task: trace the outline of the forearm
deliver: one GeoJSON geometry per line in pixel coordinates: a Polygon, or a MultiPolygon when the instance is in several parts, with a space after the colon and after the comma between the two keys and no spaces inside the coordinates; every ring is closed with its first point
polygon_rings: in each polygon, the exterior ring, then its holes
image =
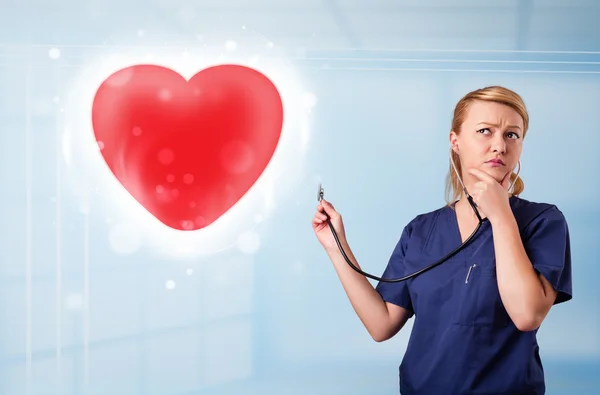
{"type": "MultiPolygon", "coordinates": [[[[333,249],[328,249],[327,253],[333,264],[337,274],[347,295],[353,308],[367,330],[373,338],[382,340],[388,337],[392,326],[389,312],[385,302],[365,276],[360,274],[350,267],[336,245],[333,249]]],[[[361,269],[349,246],[345,241],[340,240],[343,248],[347,256],[356,267],[361,269]]]]}
{"type": "Polygon", "coordinates": [[[521,239],[517,223],[512,213],[509,213],[492,223],[493,234],[496,262],[496,269],[499,291],[503,304],[509,315],[517,327],[522,330],[532,330],[538,327],[545,316],[544,305],[545,293],[543,285],[527,255],[521,239]]]}

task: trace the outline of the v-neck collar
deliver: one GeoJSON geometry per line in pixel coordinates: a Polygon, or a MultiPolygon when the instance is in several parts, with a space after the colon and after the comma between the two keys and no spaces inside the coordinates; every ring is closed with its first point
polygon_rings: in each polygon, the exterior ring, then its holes
{"type": "MultiPolygon", "coordinates": [[[[448,218],[453,240],[457,246],[463,243],[459,225],[458,218],[455,205],[459,201],[455,201],[451,203],[450,207],[446,207],[448,214],[447,218],[448,218]]],[[[475,236],[475,238],[479,237],[482,233],[484,231],[490,226],[489,221],[485,221],[478,232],[475,236]]],[[[514,206],[514,203],[518,197],[513,195],[509,197],[509,204],[512,210],[514,206]]],[[[472,242],[464,248],[463,251],[468,249],[472,246],[472,242]]]]}

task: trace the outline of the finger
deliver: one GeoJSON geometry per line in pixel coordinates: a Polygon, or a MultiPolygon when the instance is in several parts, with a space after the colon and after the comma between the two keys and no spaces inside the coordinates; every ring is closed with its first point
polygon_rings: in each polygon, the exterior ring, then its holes
{"type": "Polygon", "coordinates": [[[487,189],[487,184],[485,182],[481,181],[479,182],[477,182],[474,186],[474,188],[479,190],[482,191],[487,189]]]}
{"type": "Polygon", "coordinates": [[[478,178],[482,181],[488,182],[495,181],[489,174],[478,169],[472,168],[473,169],[468,169],[468,172],[472,175],[478,178]]]}
{"type": "Polygon", "coordinates": [[[333,207],[329,202],[323,199],[322,202],[321,202],[324,208],[326,213],[331,217],[339,216],[338,215],[338,214],[333,207]]]}
{"type": "Polygon", "coordinates": [[[319,204],[317,207],[317,213],[323,213],[321,214],[326,215],[327,212],[324,206],[324,204],[319,204]]]}
{"type": "Polygon", "coordinates": [[[475,186],[471,195],[475,200],[479,200],[484,190],[482,187],[479,187],[475,186]]]}
{"type": "Polygon", "coordinates": [[[313,222],[312,226],[315,233],[320,231],[325,228],[325,225],[322,223],[315,223],[313,222]]]}

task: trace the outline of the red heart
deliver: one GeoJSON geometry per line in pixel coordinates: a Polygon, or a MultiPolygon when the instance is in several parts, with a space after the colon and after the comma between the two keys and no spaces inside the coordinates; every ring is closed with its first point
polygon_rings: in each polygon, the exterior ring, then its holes
{"type": "Polygon", "coordinates": [[[170,69],[154,65],[136,65],[116,71],[101,84],[95,96],[92,109],[92,122],[95,136],[107,165],[119,181],[140,204],[166,226],[180,230],[196,230],[210,225],[231,208],[258,179],[271,159],[280,138],[283,121],[283,105],[278,90],[267,77],[254,69],[238,65],[221,65],[208,68],[197,73],[188,81],[170,69]]]}

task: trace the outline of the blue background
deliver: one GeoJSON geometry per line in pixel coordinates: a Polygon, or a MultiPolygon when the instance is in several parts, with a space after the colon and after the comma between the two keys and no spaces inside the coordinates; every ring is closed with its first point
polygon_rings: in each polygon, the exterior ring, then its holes
{"type": "Polygon", "coordinates": [[[469,90],[496,83],[516,90],[524,97],[531,114],[531,127],[525,140],[522,167],[526,199],[554,203],[563,211],[571,229],[574,299],[552,310],[538,334],[550,394],[591,394],[600,386],[599,232],[600,62],[600,3],[594,0],[500,1],[287,0],[147,1],[2,0],[0,19],[0,177],[3,192],[0,201],[0,393],[4,395],[43,394],[397,394],[397,372],[413,322],[388,343],[374,343],[354,313],[332,267],[311,230],[318,181],[323,181],[326,195],[343,214],[350,244],[363,269],[380,275],[405,224],[416,215],[442,206],[450,121],[455,102],[469,90]],[[290,62],[317,102],[311,113],[310,139],[302,153],[302,171],[291,184],[278,189],[273,210],[236,245],[219,253],[187,260],[159,256],[143,246],[135,247],[131,229],[119,232],[101,207],[103,195],[84,201],[73,192],[62,151],[62,132],[69,116],[62,105],[76,77],[96,55],[144,48],[154,53],[223,45],[226,39],[244,42],[250,31],[273,44],[278,57],[290,62]]]}

